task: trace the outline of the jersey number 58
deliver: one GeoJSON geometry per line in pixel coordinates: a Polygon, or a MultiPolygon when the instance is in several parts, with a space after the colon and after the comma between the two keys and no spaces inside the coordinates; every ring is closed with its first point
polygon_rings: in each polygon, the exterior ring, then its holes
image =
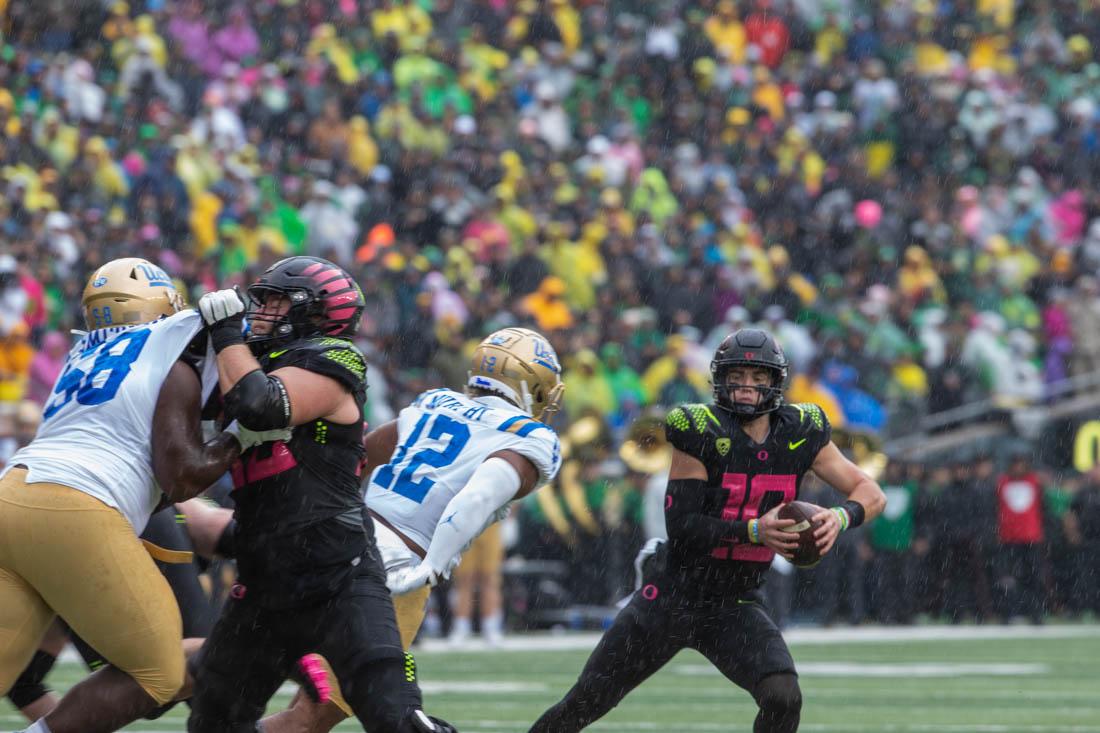
{"type": "Polygon", "coordinates": [[[78,367],[70,360],[53,390],[53,395],[44,410],[43,419],[48,420],[71,401],[75,397],[78,404],[90,406],[102,404],[113,399],[130,371],[134,361],[138,358],[150,334],[150,329],[139,329],[125,332],[94,350],[95,357],[90,366],[85,363],[92,357],[77,359],[75,363],[83,363],[87,371],[78,367]]]}

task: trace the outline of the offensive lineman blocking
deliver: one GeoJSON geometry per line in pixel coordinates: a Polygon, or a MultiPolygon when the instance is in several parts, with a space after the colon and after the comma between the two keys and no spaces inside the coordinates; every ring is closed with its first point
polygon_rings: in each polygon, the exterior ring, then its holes
{"type": "MultiPolygon", "coordinates": [[[[479,346],[471,360],[466,395],[442,388],[425,392],[401,412],[397,420],[377,428],[367,437],[368,469],[374,467],[366,493],[367,506],[375,522],[377,539],[393,597],[402,645],[408,650],[423,620],[429,589],[456,566],[463,549],[506,511],[510,503],[553,479],[561,465],[559,437],[550,425],[564,391],[557,354],[543,336],[529,329],[505,328],[490,335],[479,346]]],[[[332,703],[316,706],[299,693],[293,708],[264,720],[265,733],[326,733],[351,713],[335,685],[332,703]]]]}

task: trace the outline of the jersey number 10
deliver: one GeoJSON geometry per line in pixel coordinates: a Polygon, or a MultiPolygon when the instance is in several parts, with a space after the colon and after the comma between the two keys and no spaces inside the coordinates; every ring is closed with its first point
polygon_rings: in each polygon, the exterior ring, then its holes
{"type": "Polygon", "coordinates": [[[414,475],[421,466],[443,468],[452,465],[471,436],[467,425],[444,415],[425,414],[419,420],[406,441],[399,447],[390,463],[379,468],[372,482],[383,488],[394,492],[420,504],[434,485],[434,481],[426,477],[413,481],[414,475]],[[434,421],[428,433],[428,438],[436,441],[447,440],[446,446],[441,450],[425,448],[415,453],[400,474],[394,474],[404,461],[408,452],[420,439],[427,424],[434,416],[434,421]]]}
{"type": "MultiPolygon", "coordinates": [[[[744,473],[728,473],[723,476],[722,486],[728,491],[727,500],[722,513],[722,521],[747,520],[761,517],[762,504],[769,494],[781,495],[780,501],[769,504],[764,510],[766,512],[780,503],[794,501],[797,493],[797,477],[793,475],[758,474],[751,477],[744,473]]],[[[732,541],[714,549],[711,554],[715,559],[766,562],[771,560],[774,553],[770,548],[762,545],[733,544],[732,541]]]]}
{"type": "Polygon", "coordinates": [[[96,355],[87,372],[69,362],[54,388],[53,396],[44,408],[43,419],[48,420],[71,401],[75,397],[78,404],[90,406],[102,404],[114,398],[142,350],[151,333],[149,329],[139,329],[125,332],[94,350],[96,355]]]}

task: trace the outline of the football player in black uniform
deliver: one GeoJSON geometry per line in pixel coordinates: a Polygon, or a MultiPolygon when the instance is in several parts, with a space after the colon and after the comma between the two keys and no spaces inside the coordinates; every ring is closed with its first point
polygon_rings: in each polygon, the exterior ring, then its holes
{"type": "Polygon", "coordinates": [[[794,663],[779,630],[766,613],[759,588],[776,552],[790,557],[799,535],[785,531],[795,521],[777,519],[779,507],[796,499],[803,476],[810,470],[849,498],[843,506],[823,510],[814,517],[825,522],[815,533],[821,554],[829,551],[839,533],[881,513],[886,497],[875,482],[841,454],[830,438],[830,427],[822,410],[814,404],[783,405],[783,389],[789,364],[776,340],[763,330],[745,329],[730,335],[719,345],[711,364],[715,401],[713,405],[686,405],[675,408],[667,417],[666,434],[674,450],[665,503],[668,540],[646,564],[642,585],[597,646],[573,688],[535,723],[530,733],[568,733],[581,730],[610,711],[630,692],[685,647],[697,649],[734,683],[751,693],[759,707],[753,733],[791,733],[799,727],[801,699],[794,663]]]}
{"type": "Polygon", "coordinates": [[[378,733],[431,733],[454,729],[423,714],[413,669],[406,665],[389,593],[360,489],[366,362],[351,341],[358,328],[366,301],[351,276],[329,261],[311,257],[292,257],[274,264],[248,289],[249,311],[232,289],[208,294],[199,303],[215,349],[226,416],[252,431],[287,429],[285,436],[245,451],[233,470],[236,529],[234,543],[240,579],[198,658],[195,690],[188,725],[189,733],[254,733],[266,704],[302,655],[315,651],[328,660],[351,708],[366,729],[378,733]],[[246,315],[251,329],[246,343],[241,324],[246,315]]]}

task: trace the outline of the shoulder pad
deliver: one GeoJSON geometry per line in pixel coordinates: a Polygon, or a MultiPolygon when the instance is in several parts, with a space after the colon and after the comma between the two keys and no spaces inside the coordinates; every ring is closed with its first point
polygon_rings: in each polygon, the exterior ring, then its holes
{"type": "Polygon", "coordinates": [[[296,366],[344,381],[351,387],[365,379],[367,370],[365,357],[351,341],[337,338],[314,338],[297,341],[282,349],[277,349],[267,353],[268,363],[273,367],[296,366]]]}
{"type": "Polygon", "coordinates": [[[666,418],[666,427],[681,432],[692,432],[701,434],[705,432],[709,422],[715,427],[720,427],[721,423],[708,406],[701,404],[687,404],[675,408],[669,412],[666,418]]]}
{"type": "Polygon", "coordinates": [[[788,406],[797,413],[798,422],[800,426],[808,427],[811,426],[820,431],[825,430],[826,418],[822,409],[817,405],[813,403],[799,403],[788,406]]]}
{"type": "Polygon", "coordinates": [[[700,404],[688,404],[673,409],[666,418],[665,435],[669,443],[676,449],[706,462],[714,442],[707,437],[714,432],[721,433],[721,424],[718,418],[708,406],[700,404]]]}

